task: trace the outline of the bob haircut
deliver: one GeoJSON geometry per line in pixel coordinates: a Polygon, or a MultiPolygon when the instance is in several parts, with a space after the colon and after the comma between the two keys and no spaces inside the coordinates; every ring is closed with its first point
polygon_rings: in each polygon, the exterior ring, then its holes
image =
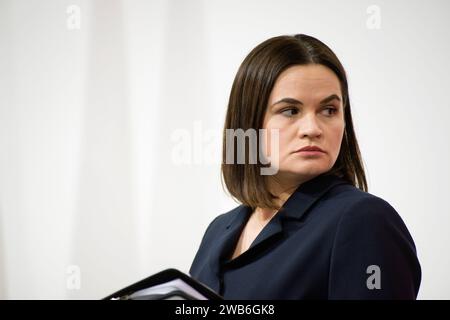
{"type": "MultiPolygon", "coordinates": [[[[291,66],[317,64],[325,66],[332,70],[339,79],[343,98],[345,128],[340,151],[336,161],[332,168],[324,174],[334,174],[346,180],[356,187],[366,192],[368,191],[367,183],[361,156],[352,121],[346,73],[340,61],[331,49],[318,39],[304,34],[298,34],[273,37],[259,44],[248,54],[240,66],[233,83],[229,98],[224,127],[221,171],[223,180],[230,195],[239,202],[254,209],[258,207],[276,209],[281,209],[276,203],[277,197],[270,192],[268,186],[268,176],[260,174],[260,168],[266,166],[258,160],[256,164],[251,164],[247,162],[249,148],[245,147],[245,164],[236,163],[236,152],[234,152],[234,163],[227,163],[226,129],[241,129],[245,131],[249,129],[261,129],[268,103],[269,96],[278,77],[282,72],[291,66]]],[[[257,144],[259,150],[259,140],[257,144]]]]}

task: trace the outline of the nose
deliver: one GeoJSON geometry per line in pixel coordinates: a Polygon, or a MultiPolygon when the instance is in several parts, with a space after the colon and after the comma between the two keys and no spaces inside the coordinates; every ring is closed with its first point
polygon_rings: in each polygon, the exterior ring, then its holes
{"type": "Polygon", "coordinates": [[[319,125],[315,115],[314,114],[310,114],[308,115],[304,115],[306,116],[301,119],[299,119],[298,130],[298,134],[300,138],[304,138],[306,137],[313,138],[317,138],[321,136],[322,134],[322,130],[319,125]]]}

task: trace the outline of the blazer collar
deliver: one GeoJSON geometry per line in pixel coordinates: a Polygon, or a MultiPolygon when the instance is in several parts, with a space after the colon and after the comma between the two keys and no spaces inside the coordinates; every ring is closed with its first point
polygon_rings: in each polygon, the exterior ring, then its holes
{"type": "Polygon", "coordinates": [[[235,259],[227,261],[235,247],[242,231],[252,212],[250,207],[242,205],[234,209],[235,212],[229,222],[225,226],[222,233],[216,243],[210,257],[210,265],[214,272],[218,275],[222,261],[225,265],[232,264],[238,261],[243,261],[247,257],[251,257],[258,248],[258,251],[273,243],[283,232],[283,225],[282,220],[288,218],[301,219],[312,205],[322,197],[327,191],[336,186],[342,184],[349,184],[345,180],[334,175],[322,174],[301,184],[286,201],[280,210],[263,229],[252,243],[249,249],[235,259]]]}
{"type": "MultiPolygon", "coordinates": [[[[350,184],[347,181],[334,175],[326,174],[322,174],[301,184],[286,201],[276,216],[280,215],[289,218],[301,219],[308,209],[328,191],[334,187],[341,184],[350,184]]],[[[251,214],[251,208],[243,205],[235,208],[236,212],[234,216],[226,226],[227,229],[234,225],[241,223],[251,214]]]]}
{"type": "Polygon", "coordinates": [[[347,181],[334,175],[326,174],[322,174],[301,184],[287,200],[278,214],[284,217],[290,218],[301,219],[311,206],[331,189],[336,186],[342,184],[350,184],[347,181]]]}

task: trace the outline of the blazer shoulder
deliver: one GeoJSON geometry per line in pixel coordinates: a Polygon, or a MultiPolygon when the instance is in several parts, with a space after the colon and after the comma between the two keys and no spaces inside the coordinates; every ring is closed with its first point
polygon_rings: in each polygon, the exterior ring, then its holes
{"type": "Polygon", "coordinates": [[[337,187],[327,198],[327,199],[340,204],[342,215],[345,215],[349,218],[355,215],[360,217],[364,216],[368,217],[374,215],[378,217],[386,216],[389,217],[399,216],[395,208],[387,201],[381,197],[362,190],[350,184],[345,184],[337,187]]]}
{"type": "Polygon", "coordinates": [[[366,192],[353,190],[351,198],[346,204],[347,208],[341,212],[334,237],[331,258],[329,281],[329,298],[338,299],[350,298],[367,299],[389,299],[396,298],[405,299],[416,298],[421,280],[421,269],[413,239],[401,217],[391,204],[382,198],[366,192]],[[369,269],[375,266],[381,270],[383,277],[383,284],[380,290],[369,290],[369,286],[366,281],[369,273],[369,269]]]}
{"type": "Polygon", "coordinates": [[[361,221],[390,221],[397,224],[403,224],[404,222],[395,208],[386,200],[379,196],[361,190],[353,186],[347,185],[342,187],[342,192],[337,196],[346,200],[342,202],[345,204],[345,209],[341,217],[341,220],[348,219],[357,219],[361,221]]]}
{"type": "Polygon", "coordinates": [[[356,187],[349,183],[344,183],[346,184],[341,184],[331,189],[330,196],[336,199],[341,199],[346,200],[349,204],[354,203],[361,201],[385,201],[384,199],[368,192],[362,190],[356,187]]]}
{"type": "Polygon", "coordinates": [[[362,227],[366,227],[373,231],[379,228],[383,229],[387,226],[394,228],[404,234],[408,241],[414,243],[410,233],[406,226],[405,222],[395,208],[386,200],[381,197],[359,189],[349,184],[338,186],[329,194],[324,199],[325,203],[329,201],[333,208],[336,215],[338,226],[341,229],[351,225],[353,228],[362,227]]]}
{"type": "Polygon", "coordinates": [[[231,222],[241,211],[246,210],[245,206],[241,204],[226,212],[220,214],[213,219],[209,226],[213,229],[218,228],[216,227],[221,227],[229,225],[231,222]]]}
{"type": "Polygon", "coordinates": [[[222,213],[218,215],[211,221],[207,227],[204,236],[205,239],[208,235],[215,234],[217,230],[218,231],[224,228],[231,223],[231,222],[241,211],[246,209],[244,205],[239,205],[234,208],[224,213],[222,213]]]}

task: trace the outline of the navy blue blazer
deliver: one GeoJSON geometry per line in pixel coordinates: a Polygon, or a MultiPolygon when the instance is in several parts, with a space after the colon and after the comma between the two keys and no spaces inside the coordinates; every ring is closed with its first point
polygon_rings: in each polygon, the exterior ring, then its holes
{"type": "Polygon", "coordinates": [[[364,192],[339,177],[329,175],[320,175],[300,185],[284,204],[283,208],[275,215],[254,240],[249,249],[234,259],[230,260],[241,233],[252,212],[250,207],[241,205],[216,217],[207,228],[189,271],[190,275],[206,285],[227,299],[416,299],[421,281],[421,269],[417,256],[414,242],[406,226],[394,208],[386,201],[369,193],[364,192]]]}

